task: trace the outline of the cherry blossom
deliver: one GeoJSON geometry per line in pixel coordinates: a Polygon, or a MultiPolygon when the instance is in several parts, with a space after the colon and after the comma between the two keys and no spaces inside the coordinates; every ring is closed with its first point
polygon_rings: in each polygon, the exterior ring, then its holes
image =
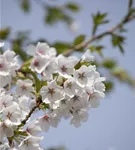
{"type": "Polygon", "coordinates": [[[62,56],[64,55],[59,55],[57,59],[58,59],[58,72],[61,76],[65,77],[69,77],[69,75],[72,75],[74,71],[74,67],[79,61],[80,60],[76,57],[72,56],[68,57],[69,58],[62,56]]]}
{"type": "Polygon", "coordinates": [[[50,82],[49,82],[47,86],[43,86],[41,90],[40,91],[41,97],[42,95],[43,100],[46,104],[50,104],[50,106],[54,109],[58,107],[59,103],[60,100],[63,99],[64,96],[63,93],[62,87],[58,86],[55,80],[54,80],[50,82]]]}
{"type": "Polygon", "coordinates": [[[42,139],[43,141],[43,137],[41,137],[29,136],[23,140],[20,144],[19,146],[19,150],[41,150],[40,143],[42,139]]]}
{"type": "Polygon", "coordinates": [[[70,124],[78,127],[84,122],[88,121],[89,110],[93,108],[97,108],[100,104],[100,100],[105,97],[105,86],[104,84],[105,78],[100,76],[99,72],[96,70],[96,66],[90,64],[95,59],[88,50],[84,53],[80,59],[75,56],[64,57],[62,54],[58,56],[55,48],[51,47],[46,43],[38,42],[36,46],[32,45],[27,47],[27,53],[33,58],[31,58],[23,64],[19,65],[19,59],[16,55],[14,51],[8,50],[0,55],[0,149],[5,150],[7,149],[12,150],[43,150],[40,145],[40,143],[44,138],[39,136],[41,132],[48,132],[52,128],[57,128],[62,118],[70,120],[70,124]],[[42,113],[37,113],[40,111],[42,113]]]}
{"type": "Polygon", "coordinates": [[[18,95],[23,96],[21,95],[29,96],[31,93],[32,91],[33,93],[34,89],[32,86],[33,82],[31,80],[27,79],[28,80],[18,80],[17,82],[16,91],[18,95]]]}
{"type": "Polygon", "coordinates": [[[0,122],[0,140],[1,142],[4,138],[5,137],[10,137],[14,135],[14,132],[11,122],[7,120],[3,121],[5,122],[0,122]]]}

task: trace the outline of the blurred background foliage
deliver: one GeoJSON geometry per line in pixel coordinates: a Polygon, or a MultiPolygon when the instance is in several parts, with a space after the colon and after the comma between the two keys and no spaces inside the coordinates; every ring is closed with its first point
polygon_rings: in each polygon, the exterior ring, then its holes
{"type": "MultiPolygon", "coordinates": [[[[89,39],[84,35],[79,35],[75,38],[73,42],[69,43],[62,41],[58,41],[54,43],[49,43],[45,36],[35,41],[31,40],[29,31],[19,31],[13,35],[11,27],[8,27],[0,29],[0,41],[7,41],[10,43],[11,47],[20,57],[22,62],[27,61],[31,58],[26,54],[26,46],[29,44],[35,44],[39,41],[42,42],[46,42],[50,45],[55,47],[60,55],[61,53],[67,56],[74,54],[76,51],[80,56],[87,48],[93,53],[98,56],[93,64],[96,64],[98,69],[103,76],[107,77],[107,81],[105,82],[106,88],[106,92],[111,92],[115,85],[116,80],[122,83],[126,84],[131,88],[135,88],[135,80],[126,70],[119,66],[119,62],[112,58],[105,58],[103,50],[106,46],[102,44],[102,38],[106,37],[110,38],[110,43],[114,48],[118,48],[123,56],[125,50],[124,48],[124,44],[127,38],[125,33],[128,32],[125,27],[125,24],[130,22],[135,19],[135,9],[133,6],[133,0],[129,0],[127,10],[124,17],[120,21],[117,25],[108,30],[108,29],[102,33],[98,34],[98,28],[106,24],[110,23],[109,17],[106,12],[102,13],[99,11],[91,15],[92,17],[93,25],[91,33],[91,37],[89,39]]],[[[72,28],[75,19],[71,16],[75,16],[82,8],[78,3],[74,2],[69,2],[62,4],[54,5],[53,2],[55,0],[18,0],[14,0],[20,8],[24,13],[29,14],[32,10],[31,1],[33,1],[43,9],[44,16],[43,21],[44,19],[44,24],[49,26],[53,26],[58,23],[63,23],[72,30],[71,26],[72,28]]],[[[0,51],[2,54],[3,50],[1,47],[0,51]]]]}

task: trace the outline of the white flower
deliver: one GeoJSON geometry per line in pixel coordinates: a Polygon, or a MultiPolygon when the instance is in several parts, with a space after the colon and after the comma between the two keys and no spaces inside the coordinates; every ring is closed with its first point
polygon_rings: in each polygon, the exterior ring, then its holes
{"type": "Polygon", "coordinates": [[[0,150],[11,150],[8,148],[10,148],[8,144],[7,142],[6,144],[5,140],[3,143],[0,143],[0,150]]]}
{"type": "Polygon", "coordinates": [[[44,116],[39,118],[38,121],[40,127],[42,131],[48,132],[47,131],[49,130],[50,126],[57,128],[55,127],[57,127],[59,122],[60,122],[60,120],[58,116],[55,116],[51,114],[45,114],[44,116]]]}
{"type": "Polygon", "coordinates": [[[40,55],[36,55],[33,59],[31,63],[30,68],[31,70],[38,73],[42,73],[48,64],[49,63],[47,58],[41,57],[40,55]]]}
{"type": "Polygon", "coordinates": [[[21,114],[18,104],[14,102],[14,104],[10,106],[5,109],[4,109],[3,113],[3,117],[8,120],[10,120],[12,124],[17,125],[19,125],[21,122],[21,114]]]}
{"type": "Polygon", "coordinates": [[[65,95],[65,98],[60,101],[59,110],[58,109],[59,113],[60,116],[66,118],[64,119],[69,119],[67,118],[71,117],[70,110],[70,104],[69,106],[70,100],[71,98],[67,95],[65,95]]]}
{"type": "Polygon", "coordinates": [[[106,78],[100,77],[98,78],[97,78],[94,84],[94,88],[99,91],[102,92],[104,92],[105,91],[105,87],[104,83],[101,82],[106,80],[104,79],[106,78]]]}
{"type": "Polygon", "coordinates": [[[81,87],[76,83],[75,79],[71,77],[72,78],[67,79],[64,83],[64,90],[65,92],[68,96],[73,97],[78,91],[81,92],[81,87]]]}
{"type": "Polygon", "coordinates": [[[7,75],[7,76],[0,75],[0,88],[2,88],[11,83],[11,79],[12,79],[11,75],[7,75]]]}
{"type": "Polygon", "coordinates": [[[74,125],[75,127],[79,127],[81,124],[81,122],[86,122],[88,119],[88,111],[84,109],[79,109],[81,110],[77,110],[73,111],[73,115],[72,113],[73,117],[74,118],[72,118],[70,123],[74,125]]]}
{"type": "Polygon", "coordinates": [[[44,43],[38,42],[37,46],[31,45],[30,44],[27,48],[27,53],[32,56],[36,55],[36,54],[41,56],[42,57],[52,57],[56,56],[56,49],[55,48],[51,48],[46,44],[48,43],[44,43]]]}
{"type": "Polygon", "coordinates": [[[84,108],[86,108],[87,110],[88,106],[88,100],[86,99],[82,96],[83,97],[76,95],[72,98],[71,98],[69,103],[68,106],[70,109],[71,110],[76,110],[84,108]]]}
{"type": "Polygon", "coordinates": [[[41,140],[43,140],[43,137],[42,137],[29,136],[25,138],[20,144],[18,148],[20,149],[18,150],[41,150],[40,145],[41,140]]]}
{"type": "Polygon", "coordinates": [[[52,57],[56,56],[56,49],[55,48],[51,48],[46,44],[48,43],[44,43],[38,42],[37,46],[36,47],[36,53],[39,55],[47,57],[52,57]]]}
{"type": "Polygon", "coordinates": [[[57,65],[55,60],[53,58],[48,65],[48,67],[47,65],[45,69],[42,73],[42,77],[45,82],[46,80],[49,81],[53,79],[53,73],[56,73],[57,69],[57,65]]]}
{"type": "Polygon", "coordinates": [[[96,90],[91,87],[87,86],[86,86],[84,90],[85,90],[85,94],[84,92],[83,97],[84,97],[88,100],[90,105],[88,106],[94,108],[95,108],[99,106],[100,105],[100,101],[99,100],[103,98],[105,95],[104,93],[96,90]]]}
{"type": "Polygon", "coordinates": [[[0,141],[2,141],[4,137],[12,137],[14,134],[14,132],[11,122],[7,120],[3,121],[5,122],[0,122],[0,141]]]}
{"type": "Polygon", "coordinates": [[[39,41],[36,47],[36,52],[37,54],[42,56],[46,56],[50,48],[49,47],[46,43],[41,43],[39,41]]]}
{"type": "Polygon", "coordinates": [[[29,133],[31,135],[35,136],[41,132],[41,129],[39,125],[38,126],[38,121],[35,120],[31,122],[26,129],[27,133],[29,133]]]}
{"type": "Polygon", "coordinates": [[[74,71],[74,67],[79,61],[76,57],[72,56],[68,57],[69,58],[62,56],[64,55],[59,55],[57,59],[58,59],[58,73],[62,76],[66,77],[70,77],[71,73],[72,75],[74,71]]]}
{"type": "Polygon", "coordinates": [[[74,76],[76,79],[77,83],[81,86],[83,86],[87,84],[88,83],[88,79],[92,77],[93,73],[93,72],[95,69],[95,67],[91,66],[88,67],[83,65],[84,66],[80,66],[82,67],[80,68],[74,72],[74,76]]]}
{"type": "Polygon", "coordinates": [[[51,80],[53,81],[49,82],[47,86],[43,86],[40,91],[40,93],[44,102],[47,104],[50,104],[51,107],[55,109],[56,108],[59,106],[59,101],[64,98],[62,87],[58,86],[55,80],[51,80]]]}
{"type": "Polygon", "coordinates": [[[29,102],[30,104],[29,97],[23,96],[22,96],[18,98],[17,97],[18,101],[17,102],[19,106],[21,113],[21,117],[24,119],[29,112],[30,111],[29,102]]]}
{"type": "Polygon", "coordinates": [[[7,107],[11,105],[12,105],[13,99],[13,97],[11,95],[4,92],[0,93],[0,113],[7,107]]]}
{"type": "MultiPolygon", "coordinates": [[[[100,99],[104,97],[105,86],[103,82],[106,78],[101,77],[95,66],[90,65],[89,61],[90,62],[94,60],[94,58],[87,49],[80,60],[76,56],[65,57],[62,55],[56,56],[56,49],[48,46],[46,43],[39,43],[35,46],[31,45],[28,48],[28,54],[32,55],[33,59],[23,64],[19,71],[21,71],[22,67],[29,67],[31,70],[31,72],[23,76],[26,79],[21,80],[20,74],[16,73],[19,67],[18,58],[13,51],[8,50],[4,52],[4,54],[0,55],[0,150],[43,150],[40,146],[40,141],[44,138],[36,136],[43,131],[47,132],[51,127],[56,128],[62,118],[66,119],[71,117],[70,123],[77,127],[81,126],[81,123],[87,121],[88,117],[88,111],[90,108],[94,108],[98,107],[100,103],[100,99]],[[39,116],[34,120],[31,121],[32,114],[38,111],[42,111],[46,114],[43,116],[39,116]],[[12,143],[6,144],[10,138],[7,137],[12,137],[12,143]],[[40,84],[35,81],[36,75],[39,80],[40,84]],[[11,84],[12,82],[12,78],[15,79],[15,84],[11,84]],[[40,91],[35,91],[38,87],[40,91]],[[89,62],[86,64],[90,66],[85,65],[85,62],[89,62]],[[29,80],[33,77],[33,80],[29,80]],[[11,145],[15,147],[11,148],[11,145]],[[30,61],[32,63],[29,65],[30,61]]],[[[37,113],[36,116],[41,114],[37,113]]]]}
{"type": "Polygon", "coordinates": [[[3,47],[4,46],[4,42],[0,42],[0,47],[3,47]]]}
{"type": "Polygon", "coordinates": [[[87,62],[95,61],[94,60],[94,56],[92,56],[89,49],[82,55],[82,61],[87,62]]]}
{"type": "Polygon", "coordinates": [[[102,92],[96,91],[93,93],[92,94],[89,98],[90,106],[93,108],[95,108],[99,106],[100,104],[100,99],[104,98],[105,94],[102,92]]]}
{"type": "Polygon", "coordinates": [[[10,71],[9,73],[9,64],[5,57],[2,55],[0,55],[0,75],[6,76],[9,75],[10,71]]]}
{"type": "Polygon", "coordinates": [[[16,70],[20,67],[18,59],[18,56],[15,56],[15,52],[11,51],[12,50],[8,50],[6,51],[5,51],[3,55],[7,62],[8,62],[9,68],[9,73],[10,75],[15,76],[16,75],[15,70],[16,70]]]}
{"type": "Polygon", "coordinates": [[[10,50],[6,50],[8,51],[5,51],[3,55],[6,59],[8,62],[12,62],[15,57],[15,52],[10,50]]]}
{"type": "Polygon", "coordinates": [[[18,60],[13,51],[8,50],[6,51],[5,51],[3,55],[0,55],[0,87],[2,87],[6,86],[6,85],[11,83],[11,79],[13,75],[14,76],[16,75],[15,70],[17,70],[19,66],[18,64],[18,60]]]}
{"type": "Polygon", "coordinates": [[[28,79],[24,80],[20,80],[20,78],[17,82],[16,91],[17,95],[23,96],[21,95],[30,96],[31,92],[35,91],[34,90],[33,86],[32,88],[33,82],[32,81],[28,79]]]}

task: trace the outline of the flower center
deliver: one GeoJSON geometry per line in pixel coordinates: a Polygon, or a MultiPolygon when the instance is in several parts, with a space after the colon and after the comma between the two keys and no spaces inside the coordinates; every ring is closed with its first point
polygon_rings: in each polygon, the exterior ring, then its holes
{"type": "Polygon", "coordinates": [[[2,104],[5,108],[7,105],[4,101],[2,104]]]}
{"type": "Polygon", "coordinates": [[[61,68],[62,72],[66,72],[67,70],[67,68],[63,65],[61,68]]]}
{"type": "Polygon", "coordinates": [[[79,78],[83,80],[85,78],[84,73],[85,72],[77,74],[79,75],[79,78]]]}
{"type": "Polygon", "coordinates": [[[0,69],[1,69],[5,66],[3,64],[0,64],[0,69]]]}
{"type": "Polygon", "coordinates": [[[45,54],[44,50],[40,49],[39,52],[41,54],[45,54]]]}
{"type": "Polygon", "coordinates": [[[47,116],[46,114],[44,117],[45,120],[48,120],[49,118],[48,114],[47,116]]]}
{"type": "Polygon", "coordinates": [[[12,116],[12,114],[8,112],[7,117],[9,120],[12,116]]]}
{"type": "Polygon", "coordinates": [[[54,89],[49,89],[48,93],[51,94],[52,97],[55,92],[54,89]]]}
{"type": "Polygon", "coordinates": [[[27,88],[27,86],[25,85],[23,85],[21,86],[22,90],[26,90],[27,88]]]}
{"type": "Polygon", "coordinates": [[[67,85],[67,88],[71,89],[72,85],[72,83],[70,81],[67,85]]]}
{"type": "Polygon", "coordinates": [[[34,62],[34,66],[37,66],[35,67],[39,66],[39,63],[36,59],[34,62]]]}

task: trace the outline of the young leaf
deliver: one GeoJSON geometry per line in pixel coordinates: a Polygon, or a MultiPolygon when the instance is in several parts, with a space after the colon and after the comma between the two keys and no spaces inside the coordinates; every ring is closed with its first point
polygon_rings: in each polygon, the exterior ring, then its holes
{"type": "Polygon", "coordinates": [[[73,43],[75,45],[81,44],[85,39],[85,35],[78,35],[80,36],[76,37],[73,43]]]}
{"type": "Polygon", "coordinates": [[[5,29],[1,29],[0,32],[0,40],[4,40],[8,37],[10,33],[10,29],[8,28],[3,28],[5,29]]]}
{"type": "Polygon", "coordinates": [[[12,46],[12,48],[17,55],[19,55],[22,60],[25,61],[29,58],[28,57],[25,51],[23,51],[20,45],[16,42],[14,42],[12,46]]]}
{"type": "Polygon", "coordinates": [[[75,3],[68,3],[67,5],[66,3],[66,8],[72,11],[73,12],[78,12],[80,10],[79,6],[75,3]]]}
{"type": "Polygon", "coordinates": [[[30,1],[28,0],[21,0],[21,6],[24,12],[29,12],[30,10],[30,1]]]}
{"type": "Polygon", "coordinates": [[[133,0],[129,0],[128,7],[129,11],[132,7],[133,5],[133,0]]]}
{"type": "Polygon", "coordinates": [[[124,44],[125,39],[126,38],[120,35],[113,34],[112,37],[112,44],[114,47],[118,47],[122,53],[124,53],[124,49],[122,45],[123,44],[124,44]]]}
{"type": "Polygon", "coordinates": [[[45,11],[47,11],[47,14],[45,16],[45,21],[46,23],[51,25],[60,22],[58,21],[63,21],[69,24],[70,22],[71,24],[72,18],[61,9],[56,7],[47,7],[45,11]]]}
{"type": "Polygon", "coordinates": [[[69,48],[69,44],[67,43],[59,42],[57,42],[53,44],[53,48],[54,46],[57,50],[58,54],[62,53],[68,49],[69,48]]]}
{"type": "Polygon", "coordinates": [[[88,47],[91,51],[92,52],[96,52],[101,56],[103,57],[102,49],[105,47],[101,45],[97,46],[92,45],[88,47]]]}
{"type": "Polygon", "coordinates": [[[114,83],[111,81],[107,81],[104,83],[106,88],[106,92],[110,92],[114,87],[114,83]]]}
{"type": "Polygon", "coordinates": [[[93,36],[96,32],[99,25],[108,23],[109,21],[110,20],[106,20],[107,13],[103,13],[97,12],[97,14],[93,15],[95,14],[92,15],[93,25],[92,34],[93,36]]]}
{"type": "Polygon", "coordinates": [[[124,54],[124,49],[122,45],[123,44],[119,44],[118,46],[122,54],[123,52],[124,54]]]}
{"type": "Polygon", "coordinates": [[[116,67],[117,64],[115,60],[111,59],[105,59],[102,63],[103,67],[104,67],[108,69],[114,69],[112,68],[116,67]]]}

